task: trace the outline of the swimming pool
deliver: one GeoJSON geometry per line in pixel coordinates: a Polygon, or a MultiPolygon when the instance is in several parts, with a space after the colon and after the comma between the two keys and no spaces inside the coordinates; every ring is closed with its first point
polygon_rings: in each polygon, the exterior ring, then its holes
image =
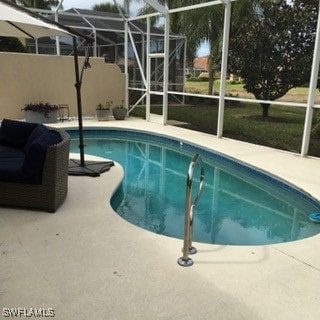
{"type": "MultiPolygon", "coordinates": [[[[259,245],[292,241],[312,236],[320,232],[320,225],[311,222],[308,218],[310,212],[320,211],[320,203],[301,191],[275,178],[223,156],[178,140],[135,131],[109,130],[84,130],[85,153],[114,160],[124,167],[125,175],[121,186],[114,195],[111,201],[112,208],[127,221],[156,233],[178,238],[183,238],[186,175],[190,161],[196,151],[200,154],[204,163],[205,175],[205,187],[195,211],[193,240],[206,243],[238,245],[259,245]]],[[[71,152],[78,152],[77,132],[72,130],[71,152]]],[[[196,167],[194,175],[194,192],[196,192],[200,168],[196,167]]]]}

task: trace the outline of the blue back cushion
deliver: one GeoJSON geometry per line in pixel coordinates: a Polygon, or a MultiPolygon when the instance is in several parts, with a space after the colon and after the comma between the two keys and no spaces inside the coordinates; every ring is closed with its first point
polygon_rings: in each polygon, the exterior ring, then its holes
{"type": "Polygon", "coordinates": [[[7,144],[10,145],[20,148],[23,148],[25,145],[29,136],[34,129],[38,126],[38,124],[19,121],[7,119],[3,119],[3,120],[1,124],[1,140],[7,144]]]}
{"type": "Polygon", "coordinates": [[[49,146],[59,143],[62,140],[60,135],[57,131],[51,130],[46,130],[48,131],[36,137],[29,146],[26,152],[25,158],[22,167],[22,171],[23,175],[27,178],[34,177],[35,181],[36,180],[40,179],[40,183],[41,181],[43,167],[47,150],[49,146]]]}
{"type": "Polygon", "coordinates": [[[31,133],[28,138],[24,147],[24,151],[27,152],[29,148],[32,143],[37,137],[50,131],[48,128],[41,124],[39,124],[31,133]]]}

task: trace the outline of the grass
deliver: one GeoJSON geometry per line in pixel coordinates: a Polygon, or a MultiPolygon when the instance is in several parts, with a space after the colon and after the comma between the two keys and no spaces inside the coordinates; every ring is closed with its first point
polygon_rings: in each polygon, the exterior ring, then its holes
{"type": "MultiPolygon", "coordinates": [[[[305,115],[305,108],[278,106],[274,105],[270,107],[268,118],[261,118],[262,110],[260,105],[255,103],[236,103],[229,102],[225,109],[223,136],[256,144],[268,146],[279,149],[300,153],[305,115]]],[[[218,110],[217,103],[203,99],[197,99],[197,101],[189,101],[189,105],[170,105],[168,112],[168,120],[175,120],[188,123],[182,126],[191,129],[212,134],[216,134],[218,110]]],[[[320,157],[320,139],[312,136],[310,144],[309,154],[320,157]]],[[[134,116],[145,117],[145,109],[142,107],[137,107],[131,114],[134,116]]],[[[161,106],[152,106],[151,112],[157,114],[161,114],[162,110],[161,106]]],[[[206,82],[197,82],[199,90],[206,82]]],[[[305,91],[305,88],[299,88],[299,93],[305,91]]],[[[238,90],[240,85],[236,85],[238,90]]]]}
{"type": "MultiPolygon", "coordinates": [[[[187,81],[186,84],[186,91],[189,92],[207,94],[208,90],[208,82],[206,81],[187,81]]],[[[226,91],[231,93],[233,92],[237,92],[243,90],[243,84],[232,84],[228,83],[226,89],[226,91]]],[[[214,92],[219,92],[220,85],[220,81],[215,81],[213,87],[214,92]]]]}

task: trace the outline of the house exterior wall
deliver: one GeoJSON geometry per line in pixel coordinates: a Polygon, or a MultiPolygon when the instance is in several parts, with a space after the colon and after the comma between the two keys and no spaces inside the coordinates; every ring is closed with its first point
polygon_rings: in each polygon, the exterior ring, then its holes
{"type": "MultiPolygon", "coordinates": [[[[24,119],[25,115],[21,110],[27,102],[48,102],[54,104],[68,104],[70,109],[70,116],[77,116],[77,101],[76,96],[74,62],[73,57],[45,55],[24,54],[16,53],[0,53],[0,119],[6,118],[17,119],[24,119]]],[[[94,116],[97,103],[104,103],[108,100],[112,100],[115,106],[121,104],[125,97],[125,77],[118,66],[114,64],[106,64],[103,58],[90,58],[91,68],[85,70],[84,72],[81,91],[82,95],[82,102],[83,116],[94,116]]],[[[79,64],[80,72],[83,64],[83,58],[79,57],[79,64]]]]}

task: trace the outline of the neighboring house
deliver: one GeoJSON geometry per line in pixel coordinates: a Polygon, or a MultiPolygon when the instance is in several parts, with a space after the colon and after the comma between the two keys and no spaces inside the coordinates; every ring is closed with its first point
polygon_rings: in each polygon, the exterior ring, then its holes
{"type": "Polygon", "coordinates": [[[209,56],[207,55],[208,56],[198,57],[194,59],[193,68],[194,76],[197,77],[201,77],[208,78],[208,60],[209,56]]]}
{"type": "Polygon", "coordinates": [[[195,58],[194,61],[193,66],[195,70],[200,70],[202,72],[207,72],[208,70],[208,60],[209,56],[207,55],[208,56],[199,57],[195,58]]]}
{"type": "MultiPolygon", "coordinates": [[[[196,59],[195,57],[193,66],[194,70],[194,76],[201,78],[207,79],[209,78],[208,67],[208,60],[209,56],[207,55],[208,56],[198,57],[196,59]]],[[[241,81],[241,79],[238,75],[234,74],[228,74],[227,77],[228,80],[233,81],[237,81],[235,82],[241,81]]],[[[220,77],[220,72],[216,72],[215,75],[215,79],[219,79],[220,77]]]]}

